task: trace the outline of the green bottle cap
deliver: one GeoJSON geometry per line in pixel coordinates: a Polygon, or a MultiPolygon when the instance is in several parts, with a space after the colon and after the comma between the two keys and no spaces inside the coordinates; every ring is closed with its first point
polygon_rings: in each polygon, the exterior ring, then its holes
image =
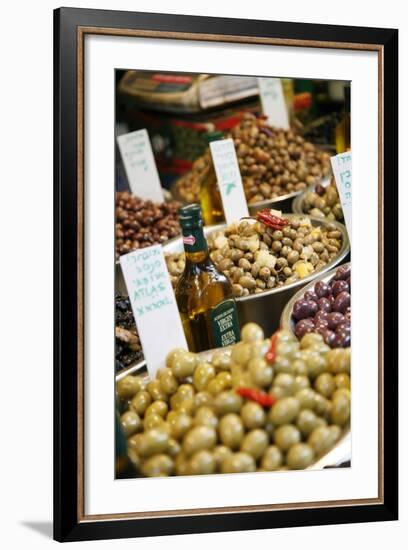
{"type": "Polygon", "coordinates": [[[199,204],[189,204],[191,205],[184,206],[179,209],[179,218],[180,224],[182,228],[199,227],[203,225],[202,215],[201,208],[199,204]]]}
{"type": "Polygon", "coordinates": [[[202,215],[200,206],[197,203],[179,208],[179,219],[182,231],[184,248],[187,253],[193,253],[207,251],[208,249],[206,240],[204,235],[202,215]]]}
{"type": "Polygon", "coordinates": [[[207,132],[204,137],[206,141],[209,145],[210,142],[221,140],[225,137],[222,131],[217,130],[215,131],[207,132]]]}

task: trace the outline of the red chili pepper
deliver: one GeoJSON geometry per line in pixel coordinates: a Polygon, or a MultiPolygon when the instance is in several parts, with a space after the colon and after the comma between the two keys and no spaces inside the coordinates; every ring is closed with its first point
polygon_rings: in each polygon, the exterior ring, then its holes
{"type": "Polygon", "coordinates": [[[270,347],[265,356],[266,361],[270,364],[274,364],[276,360],[276,350],[279,333],[280,331],[278,330],[272,335],[270,343],[270,347]]]}
{"type": "Polygon", "coordinates": [[[271,213],[267,208],[257,212],[256,215],[257,220],[270,227],[276,230],[282,228],[286,226],[290,223],[287,219],[276,216],[271,213]]]}
{"type": "Polygon", "coordinates": [[[236,387],[236,393],[240,396],[258,403],[263,407],[268,408],[272,406],[276,402],[276,398],[274,396],[257,389],[248,387],[236,387]]]}
{"type": "MultiPolygon", "coordinates": [[[[277,230],[281,229],[290,224],[289,220],[273,215],[269,209],[266,208],[256,213],[256,220],[259,221],[265,225],[272,228],[272,229],[277,230]]],[[[242,218],[247,220],[248,218],[242,218]]],[[[249,218],[250,219],[254,218],[249,218]]]]}

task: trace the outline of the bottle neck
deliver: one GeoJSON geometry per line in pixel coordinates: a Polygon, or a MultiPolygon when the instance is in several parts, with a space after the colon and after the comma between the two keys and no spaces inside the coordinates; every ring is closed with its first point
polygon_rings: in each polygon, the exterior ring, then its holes
{"type": "Polygon", "coordinates": [[[205,262],[209,257],[208,246],[204,234],[203,229],[201,225],[196,225],[186,228],[182,227],[183,242],[187,261],[195,264],[205,262]]]}

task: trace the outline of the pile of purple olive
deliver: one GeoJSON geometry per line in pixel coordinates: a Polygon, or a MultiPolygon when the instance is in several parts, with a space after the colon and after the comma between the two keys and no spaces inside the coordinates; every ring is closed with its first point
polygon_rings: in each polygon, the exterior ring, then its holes
{"type": "Polygon", "coordinates": [[[303,297],[294,303],[292,314],[292,318],[295,324],[294,333],[299,340],[307,333],[316,332],[322,335],[326,344],[333,348],[341,348],[350,347],[351,341],[351,264],[346,264],[338,268],[333,278],[327,283],[323,281],[316,282],[313,290],[306,291],[303,297]]]}

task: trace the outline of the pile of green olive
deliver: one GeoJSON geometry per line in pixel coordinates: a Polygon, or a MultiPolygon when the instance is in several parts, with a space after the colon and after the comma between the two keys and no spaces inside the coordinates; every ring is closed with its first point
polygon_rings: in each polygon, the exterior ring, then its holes
{"type": "Polygon", "coordinates": [[[329,185],[325,187],[320,184],[316,185],[314,189],[305,192],[303,202],[303,211],[311,216],[332,221],[338,221],[342,222],[344,218],[341,204],[336,185],[333,178],[329,185]]]}
{"type": "Polygon", "coordinates": [[[243,326],[240,342],[229,349],[215,350],[209,360],[203,360],[202,356],[177,348],[168,354],[165,367],[158,371],[156,379],[150,380],[128,375],[117,382],[117,394],[122,410],[120,423],[127,440],[128,456],[136,476],[159,476],[268,471],[306,468],[331,449],[350,425],[350,348],[331,349],[317,332],[306,334],[299,343],[289,332],[281,331],[275,339],[274,360],[270,356],[271,339],[265,339],[262,329],[253,322],[243,326]],[[265,397],[272,396],[274,403],[270,406],[248,397],[242,397],[239,389],[245,388],[265,397]]]}

